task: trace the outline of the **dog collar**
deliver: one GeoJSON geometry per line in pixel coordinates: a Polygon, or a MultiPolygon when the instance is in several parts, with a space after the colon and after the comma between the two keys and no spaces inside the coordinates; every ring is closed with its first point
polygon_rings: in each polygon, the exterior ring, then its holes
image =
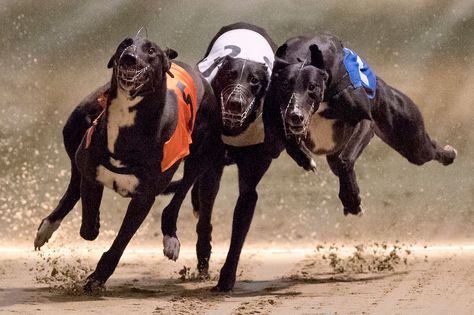
{"type": "Polygon", "coordinates": [[[106,110],[107,104],[108,94],[108,90],[106,90],[97,98],[97,102],[102,110],[92,123],[92,124],[88,129],[86,133],[86,141],[85,148],[88,149],[91,143],[93,134],[96,127],[102,117],[103,117],[106,110]]]}

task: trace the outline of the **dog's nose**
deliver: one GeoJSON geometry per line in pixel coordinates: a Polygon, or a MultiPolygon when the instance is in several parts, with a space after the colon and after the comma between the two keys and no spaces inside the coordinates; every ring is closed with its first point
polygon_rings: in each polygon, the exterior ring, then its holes
{"type": "Polygon", "coordinates": [[[134,66],[137,64],[137,60],[135,56],[130,54],[126,54],[124,55],[123,55],[120,61],[121,65],[129,67],[130,66],[134,66]]]}
{"type": "Polygon", "coordinates": [[[226,107],[227,107],[227,110],[229,110],[233,112],[240,112],[242,108],[242,104],[240,100],[238,99],[230,99],[228,103],[226,107]]]}
{"type": "Polygon", "coordinates": [[[290,113],[290,120],[291,124],[297,126],[297,125],[301,125],[303,122],[304,118],[303,114],[299,111],[294,111],[290,113]]]}

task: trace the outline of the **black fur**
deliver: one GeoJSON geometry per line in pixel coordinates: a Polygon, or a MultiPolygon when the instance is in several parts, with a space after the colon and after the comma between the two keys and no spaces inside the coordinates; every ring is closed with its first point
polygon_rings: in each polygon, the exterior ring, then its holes
{"type": "MultiPolygon", "coordinates": [[[[214,290],[219,291],[228,291],[233,288],[236,278],[236,271],[241,251],[252,220],[258,197],[256,187],[271,164],[272,156],[265,151],[263,143],[249,146],[239,146],[225,145],[226,151],[218,163],[209,164],[210,168],[204,176],[192,177],[185,174],[182,181],[178,184],[172,186],[170,190],[176,190],[175,196],[163,213],[162,224],[162,230],[165,235],[175,235],[178,212],[185,195],[192,185],[192,202],[195,212],[200,216],[197,228],[198,240],[196,245],[198,260],[198,269],[203,275],[207,274],[211,250],[211,238],[212,226],[210,221],[214,202],[219,188],[220,180],[224,166],[232,162],[237,164],[239,180],[239,196],[234,211],[231,242],[226,261],[221,270],[218,283],[214,290]]],[[[242,83],[250,90],[260,104],[263,100],[264,94],[269,83],[265,68],[261,65],[254,64],[244,68],[242,83]],[[251,84],[250,77],[259,77],[259,84],[251,84]]],[[[219,97],[220,93],[225,86],[238,80],[242,69],[242,59],[227,57],[212,82],[212,86],[221,108],[219,97]]],[[[225,32],[235,29],[248,29],[256,31],[266,38],[273,50],[276,46],[264,30],[251,24],[243,23],[237,23],[222,28],[212,40],[206,53],[207,56],[217,38],[225,32]]],[[[257,117],[258,111],[254,110],[247,118],[242,127],[230,128],[224,126],[222,134],[230,136],[242,134],[257,117]]]]}
{"type": "MultiPolygon", "coordinates": [[[[65,148],[71,161],[71,179],[67,191],[54,211],[42,221],[35,242],[35,248],[39,248],[48,240],[52,233],[42,236],[40,232],[46,224],[58,224],[70,212],[77,201],[82,198],[82,222],[80,235],[87,240],[94,240],[99,234],[99,210],[104,185],[97,180],[99,165],[105,166],[110,172],[135,176],[140,182],[133,191],[118,191],[123,195],[131,198],[124,220],[116,238],[109,250],[103,254],[94,272],[90,275],[84,288],[86,293],[94,293],[104,284],[114,271],[125,248],[147,215],[156,198],[168,185],[180,162],[178,161],[166,171],[161,172],[161,162],[163,155],[163,145],[171,136],[176,128],[177,118],[177,97],[174,90],[167,90],[166,75],[171,65],[171,60],[178,55],[173,49],[162,50],[154,43],[146,39],[127,38],[119,46],[108,64],[114,70],[110,83],[100,87],[79,104],[68,119],[63,131],[65,148]],[[136,113],[134,122],[130,127],[120,127],[112,153],[108,144],[108,128],[111,106],[122,92],[137,97],[143,97],[137,104],[127,110],[136,113]],[[132,45],[136,46],[136,64],[150,67],[151,71],[147,72],[148,79],[143,87],[136,90],[126,91],[121,88],[117,76],[117,69],[123,61],[124,50],[132,45]],[[86,138],[84,134],[101,110],[97,99],[108,90],[107,110],[96,126],[90,146],[86,148],[86,138]],[[111,159],[119,160],[122,165],[112,165],[111,159]]],[[[219,156],[221,126],[215,99],[210,86],[199,73],[186,64],[177,63],[191,74],[197,89],[198,111],[192,136],[193,142],[190,148],[190,154],[185,160],[185,166],[194,165],[199,171],[202,160],[213,161],[219,156]]],[[[114,181],[112,187],[116,190],[120,189],[119,184],[114,181]]]]}
{"type": "Polygon", "coordinates": [[[266,131],[266,144],[269,151],[274,150],[272,156],[278,156],[280,146],[285,146],[294,151],[291,155],[299,165],[304,165],[307,153],[325,154],[331,169],[340,179],[340,189],[339,196],[344,207],[344,213],[361,214],[359,190],[354,169],[354,163],[375,133],[386,143],[412,163],[419,165],[435,159],[445,165],[452,163],[457,153],[453,148],[442,148],[430,139],[425,130],[422,115],[412,100],[377,77],[376,95],[374,99],[369,99],[363,87],[355,88],[349,80],[343,62],[343,45],[339,39],[329,34],[323,34],[313,37],[297,37],[290,39],[278,48],[271,81],[264,104],[264,119],[266,131]],[[314,143],[310,130],[304,137],[297,134],[308,115],[320,115],[322,119],[335,119],[333,138],[334,147],[327,150],[318,149],[318,143],[314,143]],[[285,136],[282,113],[286,113],[285,123],[290,132],[285,136]],[[323,100],[327,104],[327,108],[315,114],[323,100]]]}

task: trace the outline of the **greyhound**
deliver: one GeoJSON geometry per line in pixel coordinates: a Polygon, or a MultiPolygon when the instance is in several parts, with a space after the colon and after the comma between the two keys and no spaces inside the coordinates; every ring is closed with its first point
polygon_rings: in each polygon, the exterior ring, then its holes
{"type": "MultiPolygon", "coordinates": [[[[162,219],[162,231],[166,238],[176,238],[176,222],[182,202],[187,192],[192,187],[192,205],[199,219],[197,226],[198,241],[197,242],[198,270],[203,277],[207,275],[211,250],[211,216],[214,203],[218,190],[223,169],[226,164],[236,163],[239,171],[239,196],[234,211],[231,242],[226,261],[221,270],[218,284],[212,290],[219,291],[229,291],[233,288],[236,277],[236,271],[241,251],[252,220],[258,197],[256,187],[271,164],[272,157],[264,148],[264,128],[262,119],[263,101],[270,77],[276,45],[263,28],[246,23],[236,23],[222,28],[214,37],[209,45],[204,58],[198,63],[197,68],[210,83],[217,99],[223,124],[222,137],[226,150],[219,163],[211,164],[208,173],[195,179],[185,174],[180,182],[169,187],[168,192],[175,192],[173,199],[163,212],[162,219]]],[[[293,150],[301,165],[308,169],[315,165],[311,158],[297,150],[293,150]]],[[[166,256],[174,260],[178,259],[179,247],[174,247],[172,251],[165,251],[166,256]]]]}
{"type": "Polygon", "coordinates": [[[447,166],[453,162],[457,154],[456,150],[447,144],[443,149],[427,135],[421,113],[411,99],[376,76],[368,64],[352,50],[344,46],[338,38],[330,34],[323,34],[313,37],[296,37],[290,39],[277,49],[271,81],[265,101],[263,117],[264,121],[267,147],[273,150],[273,156],[278,156],[278,146],[296,145],[305,154],[317,154],[326,155],[327,161],[333,173],[339,177],[340,185],[339,196],[344,208],[344,214],[362,214],[361,200],[354,170],[355,161],[375,134],[413,164],[421,165],[433,159],[447,166]]]}
{"type": "Polygon", "coordinates": [[[219,155],[221,125],[216,102],[211,88],[198,72],[183,63],[170,61],[178,56],[173,49],[162,50],[156,43],[138,36],[122,40],[108,64],[108,68],[113,68],[111,81],[93,92],[73,111],[63,130],[65,148],[71,161],[71,178],[68,189],[54,211],[44,219],[39,227],[35,241],[35,249],[39,249],[50,237],[80,198],[82,202],[82,222],[79,234],[86,240],[94,240],[99,234],[99,210],[104,186],[114,190],[122,196],[131,198],[123,223],[110,249],[102,255],[95,270],[87,279],[84,289],[86,294],[95,294],[100,292],[115,269],[127,245],[151,209],[156,197],[168,186],[181,160],[186,159],[186,166],[200,172],[204,161],[215,161],[219,155]]]}

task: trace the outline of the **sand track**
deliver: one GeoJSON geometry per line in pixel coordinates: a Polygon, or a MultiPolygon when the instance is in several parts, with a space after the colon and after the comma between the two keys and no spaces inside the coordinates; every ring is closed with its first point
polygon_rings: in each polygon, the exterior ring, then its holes
{"type": "MultiPolygon", "coordinates": [[[[356,314],[474,314],[474,248],[454,246],[411,249],[406,264],[401,263],[392,271],[356,273],[352,272],[336,273],[329,265],[329,249],[316,250],[310,249],[282,250],[254,249],[245,251],[242,257],[239,280],[233,294],[214,294],[208,291],[216,282],[217,272],[225,257],[225,250],[216,250],[212,259],[211,281],[196,281],[191,269],[186,275],[186,281],[181,281],[179,272],[184,266],[192,267],[195,263],[193,250],[184,250],[177,263],[171,262],[152,250],[129,250],[108,284],[108,290],[103,297],[88,297],[68,295],[64,289],[51,289],[52,283],[37,283],[38,279],[50,274],[53,267],[78,273],[85,266],[92,266],[101,253],[97,250],[81,251],[64,249],[47,252],[43,251],[42,255],[26,249],[1,249],[0,254],[0,313],[41,314],[113,313],[138,312],[145,314],[356,314]]],[[[347,246],[337,251],[342,262],[347,261],[354,250],[347,246]]],[[[68,284],[68,278],[63,277],[58,283],[68,284]]]]}

